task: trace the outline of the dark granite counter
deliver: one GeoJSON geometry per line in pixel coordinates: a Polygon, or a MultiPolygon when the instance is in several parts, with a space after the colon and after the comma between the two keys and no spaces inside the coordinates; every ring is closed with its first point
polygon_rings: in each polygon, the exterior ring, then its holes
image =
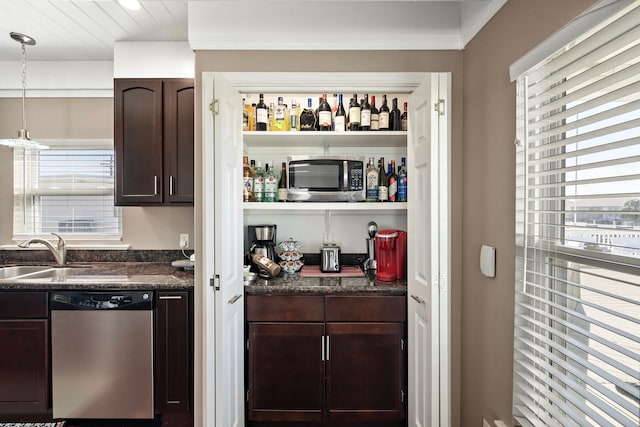
{"type": "Polygon", "coordinates": [[[407,295],[406,281],[384,282],[371,277],[330,277],[301,277],[297,274],[289,275],[284,273],[280,276],[269,280],[259,278],[249,285],[245,285],[245,294],[289,294],[293,295],[302,294],[324,294],[375,295],[407,295]]]}
{"type": "Polygon", "coordinates": [[[30,274],[20,278],[0,279],[0,291],[11,289],[115,289],[177,289],[192,288],[194,284],[194,274],[174,267],[169,263],[161,262],[93,262],[89,263],[70,263],[64,267],[53,266],[40,273],[30,274]]]}

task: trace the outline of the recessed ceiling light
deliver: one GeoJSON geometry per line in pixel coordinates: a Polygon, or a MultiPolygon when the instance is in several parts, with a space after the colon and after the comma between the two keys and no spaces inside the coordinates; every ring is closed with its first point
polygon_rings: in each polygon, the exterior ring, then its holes
{"type": "Polygon", "coordinates": [[[118,0],[119,4],[124,7],[131,10],[138,10],[142,7],[138,0],[118,0]]]}

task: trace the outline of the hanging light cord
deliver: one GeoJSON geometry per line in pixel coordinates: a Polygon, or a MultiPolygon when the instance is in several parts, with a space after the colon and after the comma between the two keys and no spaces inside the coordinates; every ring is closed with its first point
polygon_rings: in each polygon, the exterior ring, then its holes
{"type": "Polygon", "coordinates": [[[22,129],[26,129],[25,101],[26,95],[26,52],[25,43],[23,42],[21,43],[22,51],[22,129]]]}

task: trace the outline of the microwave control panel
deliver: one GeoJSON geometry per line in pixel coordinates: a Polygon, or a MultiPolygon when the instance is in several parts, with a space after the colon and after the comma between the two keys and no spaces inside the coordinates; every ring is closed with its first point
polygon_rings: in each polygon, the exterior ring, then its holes
{"type": "Polygon", "coordinates": [[[364,187],[364,180],[363,162],[349,162],[349,190],[354,191],[362,190],[364,187]]]}

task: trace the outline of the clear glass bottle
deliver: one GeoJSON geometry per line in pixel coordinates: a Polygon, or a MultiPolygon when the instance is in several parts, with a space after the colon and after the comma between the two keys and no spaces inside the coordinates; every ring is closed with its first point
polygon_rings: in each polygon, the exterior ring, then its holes
{"type": "Polygon", "coordinates": [[[253,202],[264,202],[264,174],[261,163],[259,160],[256,165],[255,171],[253,175],[253,202]]]}
{"type": "Polygon", "coordinates": [[[406,165],[406,161],[405,157],[401,157],[401,165],[399,166],[398,179],[398,201],[403,202],[407,202],[407,190],[408,186],[406,165]]]}
{"type": "Polygon", "coordinates": [[[370,157],[367,165],[366,174],[366,202],[373,202],[378,201],[378,170],[374,164],[374,158],[370,157]]]}
{"type": "Polygon", "coordinates": [[[369,131],[371,126],[371,106],[368,101],[368,94],[364,94],[363,103],[362,101],[361,107],[360,130],[363,131],[369,131]]]}
{"type": "Polygon", "coordinates": [[[251,202],[253,199],[253,173],[249,164],[248,156],[243,156],[243,202],[251,202]]]}
{"type": "Polygon", "coordinates": [[[384,157],[380,157],[379,166],[378,171],[379,169],[378,184],[378,201],[384,202],[388,201],[388,179],[386,175],[385,168],[385,164],[384,157]]]}
{"type": "Polygon", "coordinates": [[[342,132],[346,131],[346,113],[343,104],[343,94],[339,94],[338,101],[338,105],[334,122],[334,131],[342,132]]]}
{"type": "Polygon", "coordinates": [[[332,120],[331,107],[327,101],[327,95],[323,93],[318,109],[318,129],[321,131],[332,131],[332,120]]]}
{"type": "Polygon", "coordinates": [[[273,162],[269,161],[266,165],[266,171],[264,177],[264,202],[278,202],[278,179],[274,171],[273,162]]]}
{"type": "Polygon", "coordinates": [[[383,102],[380,108],[379,113],[379,131],[389,131],[389,108],[387,104],[387,99],[386,95],[383,95],[383,102]]]}
{"type": "Polygon", "coordinates": [[[288,131],[290,127],[289,124],[290,119],[288,110],[284,103],[283,97],[279,96],[278,99],[278,104],[275,108],[273,114],[273,118],[272,131],[288,131]]]}
{"type": "Polygon", "coordinates": [[[275,107],[273,103],[270,103],[268,111],[267,131],[271,131],[273,130],[274,118],[274,113],[275,107]]]}
{"type": "Polygon", "coordinates": [[[290,130],[293,131],[299,131],[300,129],[299,119],[300,111],[299,105],[297,103],[295,99],[291,99],[291,107],[289,111],[290,121],[290,130]]]}
{"type": "Polygon", "coordinates": [[[268,117],[268,108],[264,101],[264,95],[259,93],[259,101],[256,105],[256,131],[267,131],[268,117]]]}
{"type": "Polygon", "coordinates": [[[379,129],[379,112],[375,105],[375,96],[371,95],[371,121],[370,130],[373,131],[378,131],[379,129]]]}

